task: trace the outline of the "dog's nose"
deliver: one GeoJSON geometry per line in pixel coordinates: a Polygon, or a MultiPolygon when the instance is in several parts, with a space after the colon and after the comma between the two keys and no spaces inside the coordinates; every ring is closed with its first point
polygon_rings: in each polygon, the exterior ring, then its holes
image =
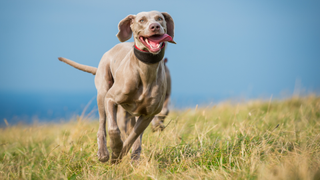
{"type": "Polygon", "coordinates": [[[157,23],[152,23],[151,25],[150,23],[149,29],[154,32],[155,31],[159,31],[160,29],[160,25],[157,23]]]}

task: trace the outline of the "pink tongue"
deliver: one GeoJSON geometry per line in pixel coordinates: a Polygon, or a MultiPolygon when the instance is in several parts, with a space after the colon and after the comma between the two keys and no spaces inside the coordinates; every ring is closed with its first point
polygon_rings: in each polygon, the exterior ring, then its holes
{"type": "Polygon", "coordinates": [[[172,41],[172,37],[167,34],[165,34],[158,36],[154,36],[148,37],[149,42],[151,46],[156,47],[162,42],[167,41],[172,41]]]}

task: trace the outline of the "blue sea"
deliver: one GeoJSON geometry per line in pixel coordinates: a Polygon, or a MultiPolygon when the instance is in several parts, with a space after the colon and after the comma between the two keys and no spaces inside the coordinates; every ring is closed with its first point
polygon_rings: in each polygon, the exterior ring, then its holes
{"type": "MultiPolygon", "coordinates": [[[[17,123],[30,124],[35,122],[39,123],[67,121],[83,114],[92,118],[97,118],[98,116],[96,97],[96,92],[30,92],[11,92],[8,91],[0,93],[0,126],[5,126],[5,119],[9,125],[19,124],[17,123]]],[[[227,98],[221,96],[214,97],[206,95],[176,93],[171,96],[171,103],[170,105],[171,109],[177,109],[194,108],[197,104],[206,105],[211,105],[227,98]]]]}
{"type": "MultiPolygon", "coordinates": [[[[5,120],[11,125],[20,123],[25,124],[53,122],[65,122],[75,118],[81,115],[87,116],[94,119],[98,117],[96,97],[96,92],[13,92],[5,91],[7,92],[0,91],[0,127],[6,126],[5,120]]],[[[173,109],[178,109],[195,108],[197,105],[202,106],[208,106],[216,104],[222,101],[230,100],[234,101],[242,101],[254,98],[259,96],[233,96],[230,94],[217,94],[213,95],[205,94],[195,94],[173,93],[171,97],[170,108],[173,109]]],[[[266,94],[265,99],[268,99],[270,96],[266,94]]]]}

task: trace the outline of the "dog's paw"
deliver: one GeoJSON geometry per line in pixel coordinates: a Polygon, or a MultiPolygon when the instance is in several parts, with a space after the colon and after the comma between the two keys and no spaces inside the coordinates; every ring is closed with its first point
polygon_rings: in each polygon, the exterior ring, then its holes
{"type": "Polygon", "coordinates": [[[100,156],[102,157],[98,157],[100,162],[102,162],[103,163],[108,161],[109,160],[109,156],[100,156]]]}
{"type": "Polygon", "coordinates": [[[118,153],[112,152],[110,162],[112,164],[117,164],[121,162],[121,159],[119,151],[118,153]]]}
{"type": "Polygon", "coordinates": [[[115,159],[111,159],[110,163],[115,165],[120,163],[121,161],[122,160],[115,159]]]}
{"type": "Polygon", "coordinates": [[[98,154],[98,159],[100,162],[104,162],[103,163],[108,161],[109,159],[109,155],[108,151],[107,151],[103,153],[100,153],[98,150],[97,156],[98,154]]]}

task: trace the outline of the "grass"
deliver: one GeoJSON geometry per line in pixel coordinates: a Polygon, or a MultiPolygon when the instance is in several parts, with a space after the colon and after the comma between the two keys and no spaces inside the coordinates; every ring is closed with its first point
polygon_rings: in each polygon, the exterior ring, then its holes
{"type": "Polygon", "coordinates": [[[167,128],[162,132],[153,133],[149,127],[144,134],[141,159],[139,163],[132,163],[127,155],[120,164],[114,165],[99,162],[96,155],[97,151],[96,134],[98,127],[98,121],[79,118],[68,123],[36,125],[22,125],[10,126],[0,129],[0,179],[185,179],[320,179],[320,98],[312,95],[307,97],[297,97],[286,100],[265,102],[266,101],[251,101],[246,103],[236,104],[225,102],[212,107],[198,108],[188,110],[171,112],[165,123],[171,121],[167,128]]]}

